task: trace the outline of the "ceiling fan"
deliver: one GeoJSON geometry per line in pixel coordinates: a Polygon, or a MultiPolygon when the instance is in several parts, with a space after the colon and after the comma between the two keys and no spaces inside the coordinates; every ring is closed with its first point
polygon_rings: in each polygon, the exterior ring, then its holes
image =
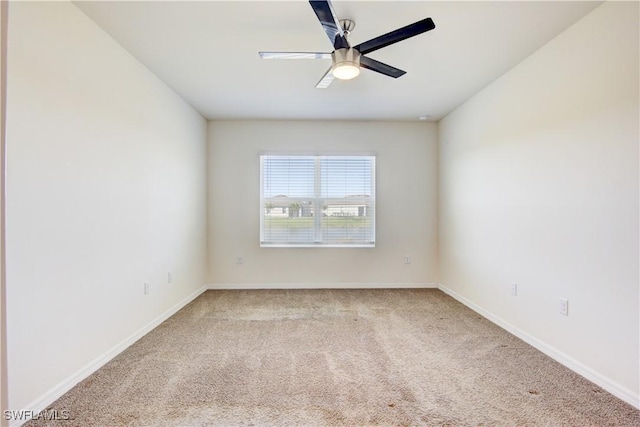
{"type": "Polygon", "coordinates": [[[330,0],[324,1],[309,1],[323,28],[334,48],[332,53],[314,52],[259,52],[261,59],[332,59],[332,65],[317,84],[315,88],[327,88],[335,78],[347,80],[357,77],[361,67],[395,78],[407,73],[404,71],[365,56],[366,54],[433,29],[435,25],[431,18],[427,18],[377,37],[352,47],[346,37],[355,29],[355,22],[349,19],[338,20],[330,0]]]}

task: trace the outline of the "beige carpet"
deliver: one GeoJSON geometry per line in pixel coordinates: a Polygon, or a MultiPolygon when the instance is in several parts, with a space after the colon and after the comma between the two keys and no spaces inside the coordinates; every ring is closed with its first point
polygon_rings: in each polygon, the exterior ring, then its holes
{"type": "Polygon", "coordinates": [[[54,403],[49,409],[68,412],[73,420],[56,422],[32,421],[28,425],[81,426],[325,426],[403,425],[450,426],[640,426],[640,412],[527,345],[438,290],[251,290],[243,291],[208,291],[54,403]]]}

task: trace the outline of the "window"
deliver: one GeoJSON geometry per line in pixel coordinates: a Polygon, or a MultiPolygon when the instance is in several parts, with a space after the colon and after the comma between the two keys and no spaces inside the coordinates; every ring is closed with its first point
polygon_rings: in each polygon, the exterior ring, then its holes
{"type": "Polygon", "coordinates": [[[316,156],[262,155],[260,159],[261,173],[261,186],[260,241],[262,247],[293,246],[364,247],[375,247],[375,156],[316,156]]]}

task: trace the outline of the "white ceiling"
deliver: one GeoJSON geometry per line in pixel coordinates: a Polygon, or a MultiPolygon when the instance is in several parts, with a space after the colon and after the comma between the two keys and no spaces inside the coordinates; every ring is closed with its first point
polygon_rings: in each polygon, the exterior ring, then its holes
{"type": "Polygon", "coordinates": [[[437,121],[600,4],[592,1],[463,1],[333,1],[337,17],[356,20],[356,27],[349,39],[353,45],[430,16],[437,26],[434,30],[371,53],[371,57],[408,72],[397,80],[368,70],[352,81],[334,81],[328,89],[316,89],[315,85],[331,64],[331,60],[260,60],[257,51],[307,51],[330,52],[333,48],[307,1],[124,1],[91,1],[74,3],[132,54],[208,119],[344,119],[367,120],[417,120],[418,116],[426,115],[437,121]]]}

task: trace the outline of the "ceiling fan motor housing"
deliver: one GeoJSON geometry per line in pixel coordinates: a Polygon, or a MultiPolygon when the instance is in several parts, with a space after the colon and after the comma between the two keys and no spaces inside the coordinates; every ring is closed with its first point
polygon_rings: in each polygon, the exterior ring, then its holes
{"type": "Polygon", "coordinates": [[[332,53],[333,65],[333,74],[336,78],[346,80],[356,77],[359,73],[360,67],[360,54],[356,49],[350,48],[340,48],[342,49],[337,49],[332,53]]]}

